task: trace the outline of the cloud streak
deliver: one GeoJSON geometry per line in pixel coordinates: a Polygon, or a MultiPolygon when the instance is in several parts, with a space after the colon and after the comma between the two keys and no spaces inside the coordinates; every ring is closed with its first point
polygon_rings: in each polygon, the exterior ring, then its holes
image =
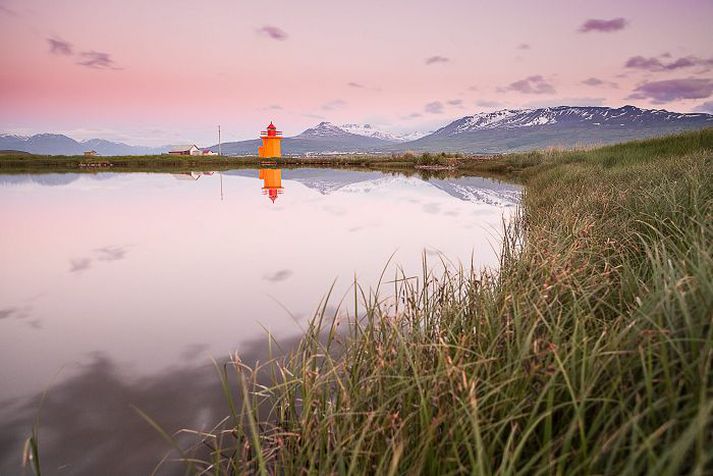
{"type": "Polygon", "coordinates": [[[694,112],[713,113],[713,101],[708,101],[696,106],[693,110],[694,112]]]}
{"type": "Polygon", "coordinates": [[[430,65],[442,63],[446,63],[450,61],[450,59],[446,57],[438,55],[436,55],[428,58],[426,58],[425,63],[426,65],[430,65]]]}
{"type": "Polygon", "coordinates": [[[626,19],[620,17],[609,20],[599,19],[589,19],[581,25],[578,31],[582,33],[595,32],[601,32],[608,33],[622,30],[627,27],[628,23],[626,19]]]}
{"type": "MultiPolygon", "coordinates": [[[[695,56],[690,56],[682,57],[670,62],[664,62],[655,57],[634,56],[628,59],[625,65],[626,68],[635,69],[653,72],[670,71],[697,66],[709,67],[713,66],[713,58],[706,59],[695,56]]],[[[666,58],[671,56],[661,55],[666,58]]]]}
{"type": "Polygon", "coordinates": [[[293,271],[287,269],[283,269],[274,273],[263,276],[263,279],[272,282],[280,282],[284,281],[288,279],[293,275],[293,271]]]}
{"type": "Polygon", "coordinates": [[[337,109],[343,108],[347,103],[343,100],[339,99],[335,99],[326,103],[324,103],[321,107],[322,110],[331,111],[337,109]]]}
{"type": "Polygon", "coordinates": [[[80,59],[77,64],[88,68],[102,70],[119,70],[112,58],[110,54],[96,51],[87,51],[80,54],[80,59]]]}
{"type": "Polygon", "coordinates": [[[682,79],[676,79],[646,82],[638,86],[628,98],[649,100],[656,104],[661,104],[677,100],[692,99],[702,99],[710,97],[713,93],[713,80],[709,79],[691,78],[686,78],[682,79]]]}
{"type": "Polygon", "coordinates": [[[434,102],[427,103],[424,107],[424,111],[431,114],[439,114],[443,112],[444,108],[443,104],[439,101],[432,101],[434,102]]]}
{"type": "Polygon", "coordinates": [[[278,27],[269,25],[266,25],[257,30],[260,35],[267,37],[274,40],[280,41],[284,41],[288,38],[288,34],[283,30],[278,27]]]}
{"type": "Polygon", "coordinates": [[[533,75],[524,79],[510,83],[506,88],[499,88],[500,93],[510,91],[519,92],[525,94],[552,94],[556,92],[555,88],[540,75],[533,75]]]}
{"type": "Polygon", "coordinates": [[[56,38],[46,38],[48,45],[49,43],[50,51],[49,49],[50,54],[61,56],[69,56],[73,54],[73,48],[72,44],[63,40],[56,38]]]}

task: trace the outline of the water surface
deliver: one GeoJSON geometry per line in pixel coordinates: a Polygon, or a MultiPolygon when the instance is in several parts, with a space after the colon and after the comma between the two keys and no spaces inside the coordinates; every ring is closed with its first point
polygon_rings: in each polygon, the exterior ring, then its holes
{"type": "Polygon", "coordinates": [[[160,438],[129,407],[136,404],[172,431],[181,427],[204,428],[214,425],[226,413],[209,357],[222,360],[234,350],[249,360],[262,355],[267,330],[288,348],[334,281],[334,306],[348,290],[355,276],[366,286],[375,284],[390,256],[395,255],[387,275],[392,277],[398,265],[408,275],[419,275],[424,251],[435,265],[441,253],[455,265],[496,266],[502,218],[511,214],[519,197],[519,187],[478,177],[429,180],[385,173],[319,169],[266,169],[207,174],[56,174],[0,177],[0,383],[0,475],[19,472],[21,446],[34,418],[42,392],[48,390],[41,417],[42,463],[50,474],[100,474],[110,464],[116,474],[149,473],[166,449],[160,438]]]}

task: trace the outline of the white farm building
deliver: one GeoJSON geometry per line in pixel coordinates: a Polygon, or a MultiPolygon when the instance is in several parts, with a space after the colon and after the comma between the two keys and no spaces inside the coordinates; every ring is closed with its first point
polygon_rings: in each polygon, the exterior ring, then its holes
{"type": "Polygon", "coordinates": [[[180,145],[174,146],[169,150],[169,154],[174,155],[183,155],[198,156],[203,154],[202,150],[198,148],[195,144],[190,145],[180,145]]]}

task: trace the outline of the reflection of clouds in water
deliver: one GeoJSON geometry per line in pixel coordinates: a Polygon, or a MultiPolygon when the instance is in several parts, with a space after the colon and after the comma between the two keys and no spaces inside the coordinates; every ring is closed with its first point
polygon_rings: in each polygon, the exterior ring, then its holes
{"type": "Polygon", "coordinates": [[[445,215],[454,217],[459,216],[460,212],[457,210],[450,210],[446,212],[443,214],[445,215]]]}
{"type": "Polygon", "coordinates": [[[17,313],[19,311],[15,308],[3,308],[5,309],[0,309],[0,319],[5,319],[11,317],[12,315],[17,313]]]}
{"type": "MultiPolygon", "coordinates": [[[[32,307],[33,306],[27,305],[20,307],[11,307],[0,309],[0,320],[4,319],[8,319],[12,317],[18,320],[22,320],[27,318],[31,315],[32,307]]],[[[28,326],[34,329],[41,329],[42,327],[41,320],[35,319],[26,323],[28,326]]]]}
{"type": "Polygon", "coordinates": [[[441,204],[432,202],[430,203],[426,203],[422,208],[425,213],[434,214],[439,214],[440,212],[440,205],[441,204]]]}
{"type": "Polygon", "coordinates": [[[204,354],[209,348],[208,344],[202,343],[204,344],[192,344],[187,346],[180,354],[181,359],[185,361],[193,361],[202,354],[204,354]]]}
{"type": "MultiPolygon", "coordinates": [[[[93,250],[97,261],[110,262],[121,260],[125,258],[128,251],[126,246],[109,245],[99,248],[93,250]]],[[[92,267],[93,258],[89,257],[83,257],[70,260],[70,273],[80,273],[92,267]]]]}
{"type": "Polygon", "coordinates": [[[335,207],[330,205],[327,205],[322,207],[323,210],[328,213],[335,216],[342,216],[346,215],[347,211],[343,208],[339,207],[335,207]]]}
{"type": "MultiPolygon", "coordinates": [[[[90,362],[47,391],[46,397],[40,392],[27,398],[1,401],[0,405],[5,409],[12,403],[13,411],[0,413],[0,474],[24,474],[20,457],[28,431],[35,421],[40,403],[43,407],[38,429],[44,436],[42,446],[42,465],[46,468],[65,467],[70,474],[107,474],[107,463],[112,465],[111,474],[149,474],[164,456],[171,452],[158,474],[185,474],[185,467],[174,458],[178,455],[172,451],[159,432],[142,419],[132,407],[138,408],[160,424],[169,435],[183,428],[209,429],[230,413],[214,368],[207,360],[198,364],[181,365],[147,377],[132,378],[115,362],[100,353],[95,353],[90,362]],[[116,459],[116,454],[131,456],[116,459]]],[[[251,366],[270,357],[266,341],[261,339],[241,344],[240,361],[251,366]]],[[[176,439],[188,457],[210,459],[201,438],[178,432],[176,439]]],[[[292,338],[280,342],[280,349],[294,349],[298,342],[292,338]]],[[[259,375],[260,384],[269,384],[268,375],[259,375]]],[[[228,374],[231,387],[236,384],[230,367],[228,374]]],[[[281,351],[273,346],[273,357],[279,358],[281,351]]],[[[240,395],[234,394],[236,405],[240,408],[240,395]]]]}
{"type": "Polygon", "coordinates": [[[274,273],[264,275],[262,279],[272,282],[280,282],[289,279],[294,272],[288,269],[284,269],[278,271],[274,273]]]}
{"type": "Polygon", "coordinates": [[[425,248],[424,251],[427,256],[434,257],[438,257],[442,256],[442,252],[440,250],[433,248],[425,248]]]}
{"type": "Polygon", "coordinates": [[[116,246],[108,246],[100,248],[94,250],[97,255],[97,259],[101,261],[114,261],[123,259],[128,251],[126,247],[116,246]]]}
{"type": "Polygon", "coordinates": [[[79,258],[70,260],[70,273],[79,273],[90,268],[92,262],[91,258],[79,258]]]}

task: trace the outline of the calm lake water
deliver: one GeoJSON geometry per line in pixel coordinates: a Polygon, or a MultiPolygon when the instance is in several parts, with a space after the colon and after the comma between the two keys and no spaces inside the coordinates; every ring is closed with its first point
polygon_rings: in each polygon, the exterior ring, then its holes
{"type": "MultiPolygon", "coordinates": [[[[0,475],[20,473],[23,440],[28,436],[43,392],[47,392],[40,416],[40,447],[43,469],[49,474],[148,474],[168,449],[160,437],[130,406],[140,407],[170,431],[181,428],[210,429],[228,413],[209,357],[220,361],[236,350],[246,361],[264,356],[267,330],[288,348],[335,280],[333,307],[349,289],[355,275],[365,288],[375,284],[390,255],[395,254],[386,276],[393,277],[399,265],[407,275],[420,275],[424,251],[432,264],[440,266],[439,252],[455,265],[496,266],[503,217],[513,213],[521,191],[518,186],[475,177],[432,180],[373,172],[318,169],[265,169],[206,174],[90,174],[0,175],[0,475]]],[[[169,474],[180,467],[167,465],[161,474],[169,474]]]]}

